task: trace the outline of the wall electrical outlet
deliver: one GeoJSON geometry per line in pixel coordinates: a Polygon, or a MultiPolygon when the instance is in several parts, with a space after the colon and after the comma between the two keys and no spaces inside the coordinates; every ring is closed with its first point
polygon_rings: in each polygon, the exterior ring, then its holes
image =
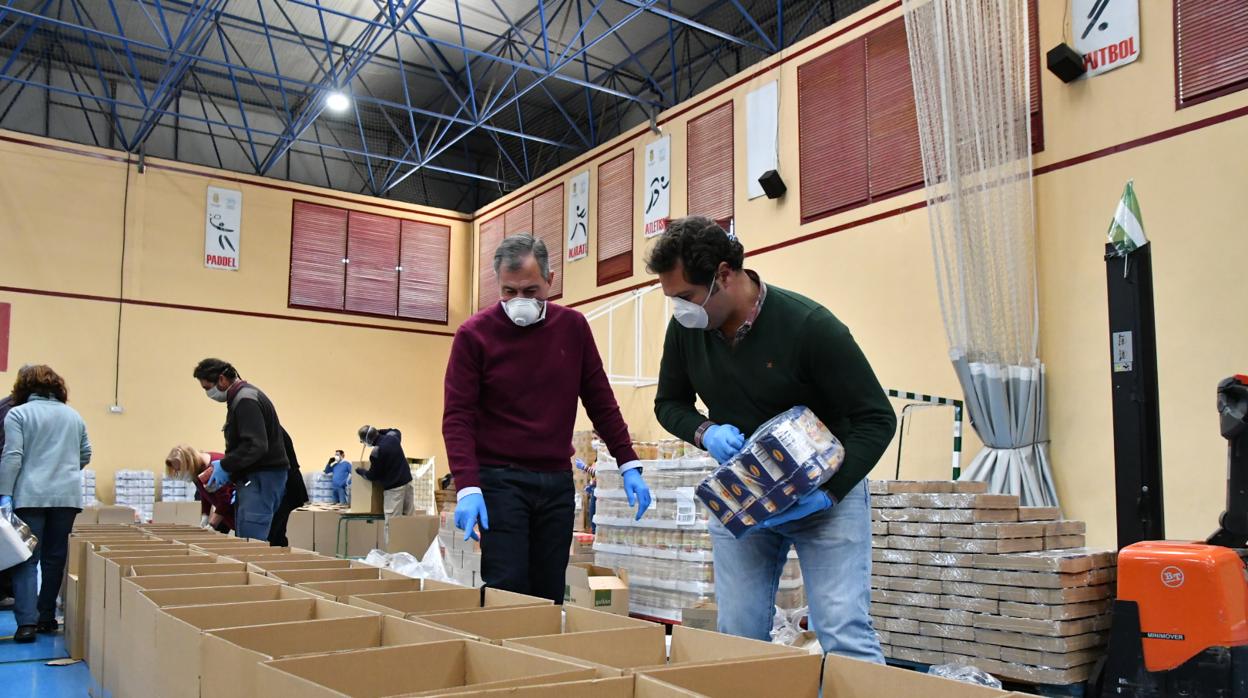
{"type": "Polygon", "coordinates": [[[115,404],[108,407],[109,412],[115,414],[120,414],[124,413],[124,408],[120,405],[115,404]]]}

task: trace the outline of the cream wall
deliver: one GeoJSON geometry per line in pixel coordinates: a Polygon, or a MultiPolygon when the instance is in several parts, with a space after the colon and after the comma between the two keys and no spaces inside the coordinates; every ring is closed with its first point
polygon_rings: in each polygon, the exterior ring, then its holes
{"type": "MultiPolygon", "coordinates": [[[[1034,158],[1042,357],[1048,366],[1052,452],[1058,489],[1067,516],[1088,520],[1090,543],[1109,546],[1115,542],[1105,275],[1102,253],[1105,231],[1125,181],[1134,177],[1154,255],[1168,533],[1173,537],[1204,537],[1214,526],[1224,498],[1225,446],[1218,434],[1212,400],[1217,379],[1247,369],[1248,323],[1238,321],[1233,299],[1244,296],[1242,261],[1248,254],[1248,238],[1238,233],[1241,190],[1248,173],[1242,145],[1248,141],[1248,122],[1237,113],[1221,124],[1201,123],[1248,106],[1246,91],[1177,111],[1174,102],[1172,3],[1141,2],[1141,59],[1125,68],[1067,86],[1046,71],[1042,76],[1045,149],[1034,158]]],[[[688,120],[733,99],[736,130],[736,229],[750,256],[747,264],[771,281],[822,301],[851,327],[885,387],[957,397],[961,392],[947,357],[947,346],[936,298],[926,213],[896,211],[923,201],[919,191],[801,225],[797,159],[796,72],[799,65],[900,16],[896,3],[880,2],[658,118],[673,147],[672,216],[685,215],[685,128],[688,120]],[[789,193],[780,201],[745,200],[745,93],[772,78],[781,81],[780,169],[789,193]],[[766,249],[796,239],[797,245],[766,249]]],[[[634,277],[601,288],[596,285],[594,234],[588,259],[566,265],[563,302],[587,312],[607,301],[599,298],[646,282],[641,234],[642,156],[652,136],[639,127],[554,174],[476,213],[478,222],[589,167],[595,180],[596,165],[632,147],[637,163],[634,277]]],[[[906,436],[902,477],[947,477],[950,469],[950,410],[937,408],[918,411],[906,436]]],[[[663,436],[652,415],[653,388],[618,387],[616,393],[633,430],[643,439],[663,436]]],[[[614,337],[609,337],[606,319],[594,322],[600,349],[632,372],[633,356],[632,310],[616,311],[614,337]]],[[[662,342],[661,303],[649,301],[643,316],[643,355],[648,374],[654,375],[662,342]]],[[[1060,3],[1040,2],[1040,51],[1069,38],[1060,3]]],[[[967,464],[980,445],[968,426],[962,461],[967,464]]],[[[892,477],[897,441],[874,473],[892,477]]]]}
{"type": "Polygon", "coordinates": [[[197,361],[210,355],[228,359],[272,398],[295,444],[305,471],[319,467],[337,447],[358,458],[356,428],[364,422],[401,428],[408,455],[445,458],[440,436],[441,371],[427,368],[445,365],[451,335],[468,310],[471,267],[467,215],[386,202],[377,208],[378,200],[154,160],[142,175],[131,166],[129,193],[124,191],[126,164],[95,156],[117,154],[7,133],[31,145],[0,142],[0,271],[0,285],[23,292],[0,290],[0,301],[13,304],[9,370],[0,380],[9,385],[21,363],[49,363],[68,379],[72,405],[84,415],[94,446],[99,498],[112,500],[112,474],[119,468],[162,470],[166,451],[178,441],[220,450],[224,407],[206,399],[190,373],[197,361]],[[293,198],[451,225],[450,325],[442,325],[287,309],[291,204],[293,198]],[[203,269],[203,212],[209,184],[243,191],[241,268],[236,273],[203,269]],[[119,282],[128,300],[219,310],[223,312],[129,304],[121,309],[119,414],[113,414],[118,312],[119,282]],[[124,274],[121,267],[123,200],[128,197],[124,274]],[[90,297],[70,298],[35,294],[49,292],[90,297]]]}

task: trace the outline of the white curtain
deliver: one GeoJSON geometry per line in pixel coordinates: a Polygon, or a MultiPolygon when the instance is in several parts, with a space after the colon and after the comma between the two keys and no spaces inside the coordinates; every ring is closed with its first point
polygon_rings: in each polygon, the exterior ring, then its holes
{"type": "Polygon", "coordinates": [[[1027,0],[903,0],[923,160],[932,245],[941,307],[953,364],[964,391],[972,427],[986,445],[962,477],[990,482],[992,491],[1018,494],[1025,505],[1058,505],[1048,456],[1043,364],[1037,359],[1038,329],[1031,157],[1027,0]]]}

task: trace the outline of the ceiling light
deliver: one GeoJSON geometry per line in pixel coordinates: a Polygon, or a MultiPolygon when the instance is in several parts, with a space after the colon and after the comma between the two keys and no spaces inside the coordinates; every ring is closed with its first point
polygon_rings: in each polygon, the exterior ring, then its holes
{"type": "Polygon", "coordinates": [[[347,110],[350,105],[350,100],[348,96],[340,91],[334,91],[327,95],[325,103],[328,109],[335,112],[342,112],[347,110]]]}

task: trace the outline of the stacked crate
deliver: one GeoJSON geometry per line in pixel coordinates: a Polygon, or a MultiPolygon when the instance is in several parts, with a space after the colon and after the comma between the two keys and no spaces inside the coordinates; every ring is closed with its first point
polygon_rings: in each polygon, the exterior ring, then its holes
{"type": "Polygon", "coordinates": [[[156,491],[155,473],[149,471],[139,470],[120,470],[115,474],[114,487],[114,504],[130,507],[138,513],[139,521],[148,522],[152,520],[156,491]]]}
{"type": "Polygon", "coordinates": [[[872,615],[887,657],[926,664],[967,663],[1006,679],[1047,684],[1069,684],[1085,680],[1106,644],[1115,576],[1115,553],[1084,548],[1085,523],[1060,520],[1057,508],[1020,507],[1016,496],[986,494],[985,483],[942,481],[925,482],[885,481],[872,483],[873,574],[872,615]]]}
{"type": "Polygon", "coordinates": [[[98,501],[96,495],[96,473],[90,469],[83,469],[81,472],[81,493],[82,507],[85,508],[98,506],[98,501]]]}
{"type": "Polygon", "coordinates": [[[193,483],[189,481],[166,477],[161,479],[161,484],[160,501],[167,502],[192,501],[195,499],[196,490],[193,483]]]}

